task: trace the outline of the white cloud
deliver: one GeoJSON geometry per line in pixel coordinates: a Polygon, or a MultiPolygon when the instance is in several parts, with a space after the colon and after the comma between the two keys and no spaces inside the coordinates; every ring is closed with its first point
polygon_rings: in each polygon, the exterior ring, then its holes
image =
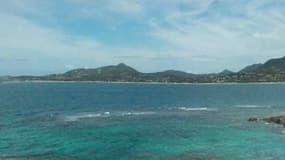
{"type": "Polygon", "coordinates": [[[70,1],[74,4],[79,6],[76,6],[82,9],[78,11],[81,11],[82,14],[88,17],[105,16],[101,14],[114,14],[112,15],[120,14],[127,15],[131,16],[143,13],[144,11],[143,5],[142,5],[141,1],[137,0],[110,0],[106,1],[102,0],[72,0],[70,1]]]}
{"type": "Polygon", "coordinates": [[[93,39],[90,39],[78,36],[73,36],[69,35],[47,28],[42,27],[35,24],[25,19],[16,16],[0,14],[0,19],[2,23],[0,27],[0,48],[10,48],[31,49],[39,51],[39,54],[44,53],[49,53],[49,55],[54,55],[54,56],[67,53],[70,55],[74,54],[84,48],[86,50],[96,50],[100,47],[100,43],[93,39]]]}
{"type": "Polygon", "coordinates": [[[156,56],[161,53],[154,50],[150,50],[146,48],[139,48],[115,47],[110,44],[102,44],[95,39],[91,39],[86,37],[71,35],[48,28],[40,26],[26,19],[17,16],[4,14],[0,14],[0,21],[4,24],[0,26],[0,48],[3,52],[8,50],[14,52],[11,54],[7,52],[2,56],[10,58],[29,58],[32,60],[26,63],[24,68],[21,63],[15,66],[19,73],[25,68],[25,72],[22,74],[29,74],[26,67],[30,67],[30,71],[40,73],[40,71],[35,71],[36,68],[40,70],[46,68],[43,73],[51,73],[57,70],[61,72],[67,69],[71,69],[79,67],[81,68],[87,66],[92,67],[96,67],[104,65],[117,64],[115,63],[125,62],[142,70],[157,70],[150,65],[145,68],[143,64],[147,63],[150,57],[156,56]],[[140,59],[117,59],[115,56],[124,54],[140,56],[140,59]]]}
{"type": "MultiPolygon", "coordinates": [[[[197,13],[201,14],[200,18],[195,15],[180,11],[181,12],[175,12],[164,19],[164,21],[158,21],[152,20],[150,23],[154,30],[149,33],[154,37],[165,42],[165,43],[178,51],[181,51],[190,57],[204,55],[217,57],[221,63],[225,59],[230,67],[230,69],[238,70],[239,69],[248,63],[261,62],[272,57],[284,56],[284,47],[285,39],[283,38],[285,35],[285,18],[283,10],[268,8],[266,8],[269,1],[255,1],[251,3],[236,4],[239,8],[234,8],[242,11],[244,10],[248,11],[236,16],[231,16],[226,13],[220,14],[215,14],[218,10],[209,9],[210,2],[205,10],[197,13]],[[228,62],[235,60],[238,66],[234,66],[228,62]],[[208,16],[203,15],[203,11],[207,11],[208,16]],[[244,61],[247,57],[248,61],[244,61]]],[[[235,5],[234,2],[226,1],[235,5]]]]}
{"type": "MultiPolygon", "coordinates": [[[[48,63],[52,64],[56,64],[54,67],[61,71],[64,67],[63,63],[69,62],[75,64],[73,65],[79,67],[88,61],[89,63],[93,62],[94,65],[98,65],[103,64],[107,62],[109,56],[104,52],[104,48],[101,43],[97,42],[96,40],[84,37],[65,34],[65,33],[54,30],[37,25],[25,19],[15,16],[10,15],[0,14],[0,19],[1,23],[0,28],[0,48],[3,52],[7,52],[2,56],[10,58],[24,58],[33,59],[33,61],[30,61],[31,67],[40,69],[45,67],[48,63]],[[15,51],[12,54],[7,51],[11,51],[11,50],[15,51]],[[34,66],[36,65],[43,65],[41,66],[34,66]],[[42,63],[38,62],[41,61],[42,63]]],[[[21,64],[19,64],[18,69],[21,70],[21,64]]],[[[56,69],[50,68],[53,72],[56,69]]],[[[49,68],[47,65],[46,68],[49,68]]]]}
{"type": "Polygon", "coordinates": [[[137,14],[143,12],[143,6],[141,5],[139,0],[119,0],[121,1],[116,0],[113,0],[109,1],[108,7],[110,11],[119,12],[119,13],[122,12],[128,14],[137,14]]]}
{"type": "Polygon", "coordinates": [[[277,39],[281,37],[277,34],[275,33],[270,32],[272,33],[264,33],[256,32],[258,33],[254,33],[253,36],[254,38],[261,39],[277,39]]]}
{"type": "MultiPolygon", "coordinates": [[[[0,12],[0,50],[14,49],[13,55],[9,56],[7,51],[6,57],[33,58],[53,60],[63,68],[81,67],[86,65],[90,67],[125,62],[143,71],[153,71],[174,68],[196,72],[217,72],[226,68],[237,70],[248,64],[261,62],[272,57],[284,56],[285,51],[284,47],[285,39],[285,7],[282,0],[243,0],[239,1],[231,0],[154,0],[72,0],[50,1],[24,0],[1,1],[0,12]],[[86,21],[95,26],[103,27],[110,27],[114,33],[118,31],[118,35],[123,36],[134,33],[140,32],[137,37],[130,40],[144,44],[149,41],[156,43],[152,46],[136,47],[126,42],[121,45],[113,45],[111,40],[99,41],[97,37],[85,36],[75,33],[65,31],[71,25],[82,21],[86,21]],[[129,31],[127,27],[142,27],[140,31],[129,31]],[[149,39],[141,40],[141,34],[149,39]],[[126,22],[121,27],[120,22],[126,22]]],[[[115,36],[103,37],[107,39],[117,38],[115,36]]]]}

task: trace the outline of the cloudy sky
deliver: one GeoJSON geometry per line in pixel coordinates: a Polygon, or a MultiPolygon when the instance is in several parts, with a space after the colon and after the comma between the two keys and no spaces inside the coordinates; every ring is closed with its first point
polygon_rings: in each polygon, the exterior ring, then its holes
{"type": "Polygon", "coordinates": [[[196,73],[218,72],[226,68],[235,71],[240,69],[249,64],[263,62],[270,58],[281,57],[285,55],[285,0],[279,0],[44,0],[0,0],[0,75],[38,74],[59,73],[75,68],[86,67],[90,68],[123,62],[143,72],[149,72],[173,69],[196,73]]]}

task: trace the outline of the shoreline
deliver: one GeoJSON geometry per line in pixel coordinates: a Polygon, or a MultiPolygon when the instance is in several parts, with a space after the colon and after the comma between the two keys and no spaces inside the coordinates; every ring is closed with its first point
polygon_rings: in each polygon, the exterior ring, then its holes
{"type": "Polygon", "coordinates": [[[6,81],[0,82],[0,84],[7,84],[26,83],[64,83],[68,84],[79,83],[89,83],[108,84],[141,84],[160,85],[268,85],[281,84],[285,84],[285,82],[228,82],[214,83],[216,82],[210,83],[192,83],[184,82],[180,83],[172,82],[133,82],[107,81],[54,81],[46,80],[48,81],[38,80],[29,80],[27,81],[6,81]]]}

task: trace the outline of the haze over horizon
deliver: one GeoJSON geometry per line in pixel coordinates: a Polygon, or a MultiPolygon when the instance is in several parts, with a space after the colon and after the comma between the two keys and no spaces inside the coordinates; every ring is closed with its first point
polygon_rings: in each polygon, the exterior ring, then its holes
{"type": "Polygon", "coordinates": [[[195,73],[206,73],[219,72],[225,69],[237,71],[250,64],[262,63],[271,58],[283,57],[285,53],[285,1],[279,0],[241,0],[237,1],[231,0],[157,0],[153,1],[147,0],[50,0],[46,1],[30,0],[11,0],[0,2],[0,75],[22,75],[26,74],[40,75],[64,72],[71,69],[88,67],[93,68],[124,63],[142,72],[154,72],[172,69],[195,73]]]}

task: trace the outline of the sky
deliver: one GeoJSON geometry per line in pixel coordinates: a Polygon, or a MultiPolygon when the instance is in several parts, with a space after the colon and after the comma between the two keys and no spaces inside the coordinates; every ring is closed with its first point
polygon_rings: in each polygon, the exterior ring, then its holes
{"type": "Polygon", "coordinates": [[[250,64],[257,63],[264,63],[267,59],[285,56],[285,0],[279,0],[44,0],[0,0],[0,75],[41,75],[53,73],[60,73],[77,68],[93,68],[101,66],[117,64],[122,62],[131,66],[142,72],[152,72],[172,69],[195,73],[206,73],[219,72],[225,69],[237,71],[250,64]]]}

